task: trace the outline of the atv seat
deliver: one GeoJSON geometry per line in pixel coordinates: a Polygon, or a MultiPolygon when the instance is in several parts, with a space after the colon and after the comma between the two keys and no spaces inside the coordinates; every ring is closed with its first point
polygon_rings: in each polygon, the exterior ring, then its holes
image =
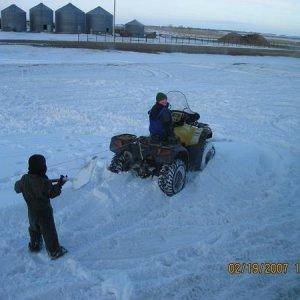
{"type": "Polygon", "coordinates": [[[156,144],[163,146],[165,146],[172,145],[180,143],[180,141],[175,137],[162,138],[159,136],[152,136],[150,137],[151,143],[156,144]]]}

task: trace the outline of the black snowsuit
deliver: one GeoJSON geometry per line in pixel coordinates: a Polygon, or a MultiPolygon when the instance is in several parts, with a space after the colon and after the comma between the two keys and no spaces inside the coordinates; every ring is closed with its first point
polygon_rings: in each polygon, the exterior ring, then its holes
{"type": "Polygon", "coordinates": [[[22,193],[28,207],[29,231],[31,243],[33,245],[42,245],[42,237],[43,237],[47,250],[50,255],[54,255],[60,248],[53,215],[53,210],[50,202],[50,198],[54,198],[61,194],[61,185],[57,184],[53,185],[46,175],[41,176],[36,174],[24,174],[20,180],[15,183],[15,191],[18,193],[22,193]]]}
{"type": "Polygon", "coordinates": [[[168,107],[169,107],[169,103],[166,107],[158,103],[156,103],[151,109],[148,113],[149,114],[150,126],[149,130],[150,128],[151,137],[155,139],[159,139],[164,140],[174,137],[173,124],[172,116],[171,112],[168,107]],[[155,130],[156,129],[150,127],[156,127],[157,125],[151,121],[157,122],[157,121],[161,123],[162,127],[161,129],[155,130]],[[158,131],[157,134],[152,134],[151,131],[158,131]],[[154,126],[151,124],[155,124],[154,126]]]}

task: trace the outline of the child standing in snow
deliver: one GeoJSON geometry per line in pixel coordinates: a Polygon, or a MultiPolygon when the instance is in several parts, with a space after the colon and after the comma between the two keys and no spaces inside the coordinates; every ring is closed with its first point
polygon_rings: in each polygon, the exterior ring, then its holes
{"type": "Polygon", "coordinates": [[[22,178],[15,183],[15,189],[16,193],[22,193],[28,208],[29,230],[30,240],[28,247],[31,252],[40,252],[43,243],[42,238],[43,238],[48,253],[51,258],[54,259],[61,257],[68,251],[59,244],[57,233],[53,216],[53,210],[49,200],[60,195],[62,187],[66,181],[65,177],[61,176],[57,184],[53,185],[46,175],[47,169],[45,157],[41,155],[35,154],[29,158],[28,165],[28,174],[23,175],[22,178]]]}

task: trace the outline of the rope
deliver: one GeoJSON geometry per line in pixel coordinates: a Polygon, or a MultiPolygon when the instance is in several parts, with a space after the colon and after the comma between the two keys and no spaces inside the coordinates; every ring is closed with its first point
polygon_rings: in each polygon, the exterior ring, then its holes
{"type": "MultiPolygon", "coordinates": [[[[54,164],[49,166],[48,168],[50,169],[58,166],[67,164],[71,162],[77,161],[79,159],[83,159],[89,157],[94,157],[99,156],[97,155],[101,153],[102,152],[98,152],[90,154],[87,156],[83,156],[72,159],[67,161],[54,164]]],[[[101,157],[99,158],[103,158],[105,157],[101,157]]]]}
{"type": "MultiPolygon", "coordinates": [[[[89,157],[90,157],[94,158],[98,156],[101,152],[95,152],[97,153],[88,154],[90,155],[78,157],[67,161],[61,162],[54,164],[48,166],[47,169],[49,170],[53,169],[58,166],[65,165],[66,165],[72,162],[76,161],[80,159],[85,159],[89,157]]],[[[24,174],[24,172],[21,172],[10,176],[8,176],[10,179],[11,181],[14,177],[15,178],[24,174]]],[[[77,168],[77,167],[69,169],[70,170],[79,170],[83,167],[82,166],[77,168]]],[[[0,178],[1,182],[2,181],[8,178],[6,177],[2,178],[0,178]]],[[[106,157],[99,157],[100,159],[104,159],[106,157]]]]}

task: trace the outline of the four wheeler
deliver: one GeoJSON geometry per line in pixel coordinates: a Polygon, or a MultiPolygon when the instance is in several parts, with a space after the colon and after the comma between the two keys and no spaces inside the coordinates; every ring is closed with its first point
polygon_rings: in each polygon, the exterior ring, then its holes
{"type": "Polygon", "coordinates": [[[110,150],[115,154],[108,169],[115,173],[130,171],[134,171],[139,177],[144,178],[155,175],[158,176],[158,184],[160,188],[166,195],[171,196],[175,195],[185,187],[187,171],[202,171],[213,157],[215,153],[215,149],[209,140],[212,138],[212,131],[207,124],[197,122],[200,118],[199,114],[192,111],[189,107],[186,97],[182,92],[176,91],[167,92],[169,103],[170,101],[174,128],[175,138],[170,138],[168,141],[156,140],[150,137],[143,136],[139,137],[131,134],[123,134],[112,137],[110,145],[110,150]]]}

